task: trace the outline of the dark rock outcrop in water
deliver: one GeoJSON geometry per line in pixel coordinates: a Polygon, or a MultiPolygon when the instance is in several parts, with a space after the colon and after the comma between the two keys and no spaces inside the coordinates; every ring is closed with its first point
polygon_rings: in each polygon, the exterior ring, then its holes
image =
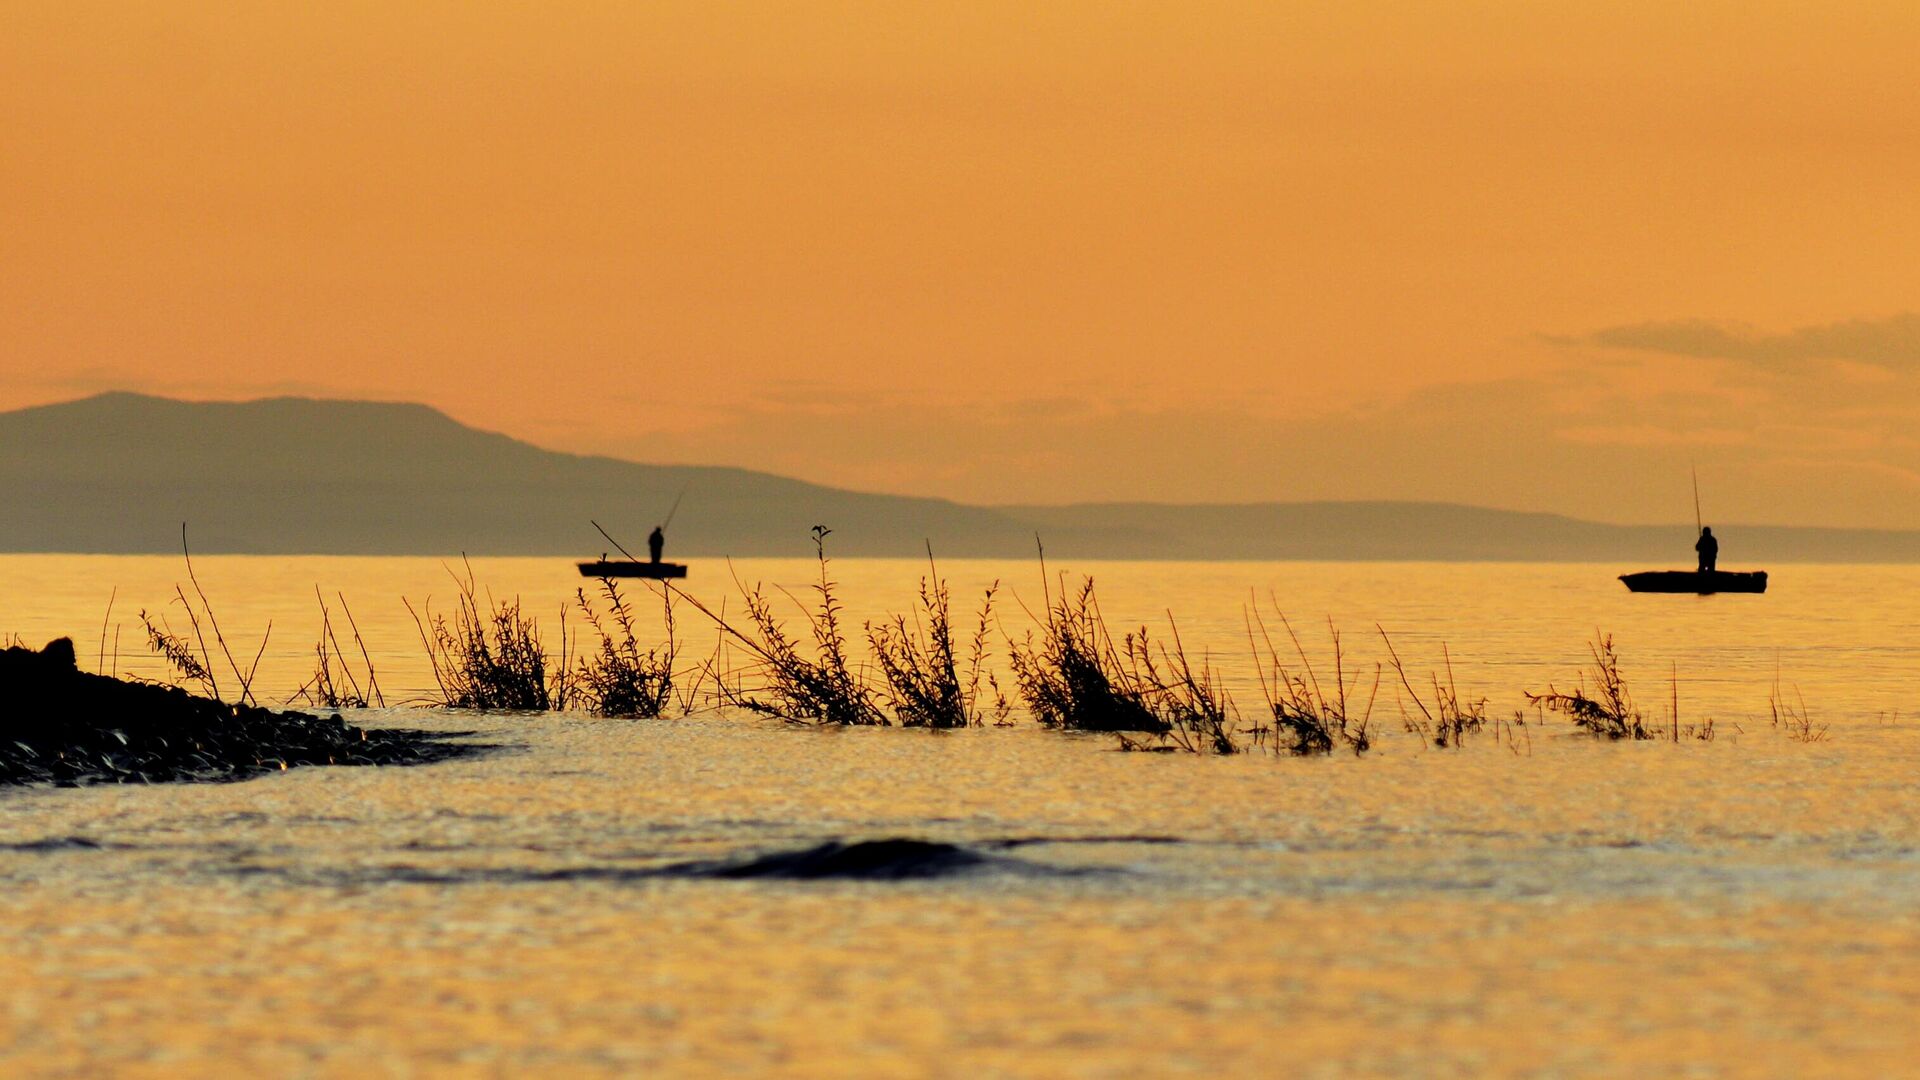
{"type": "Polygon", "coordinates": [[[364,730],[345,723],[337,713],[328,717],[225,704],[172,687],[125,681],[79,671],[71,641],[62,637],[38,652],[17,646],[0,651],[0,784],[54,783],[59,785],[237,780],[301,765],[422,764],[464,754],[478,748],[445,744],[446,734],[404,730],[364,730]]]}
{"type": "Polygon", "coordinates": [[[664,874],[728,879],[845,880],[898,880],[936,878],[983,867],[998,860],[952,844],[908,839],[883,839],[848,843],[829,841],[803,850],[768,854],[744,862],[716,864],[685,864],[665,870],[664,874]]]}

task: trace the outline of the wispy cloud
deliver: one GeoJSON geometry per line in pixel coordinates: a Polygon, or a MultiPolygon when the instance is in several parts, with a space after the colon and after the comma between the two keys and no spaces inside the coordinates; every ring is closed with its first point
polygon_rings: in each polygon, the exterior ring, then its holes
{"type": "Polygon", "coordinates": [[[1908,312],[1878,319],[1859,319],[1797,328],[1781,333],[1766,333],[1747,326],[1700,320],[1651,322],[1605,328],[1582,337],[1550,339],[1558,343],[1636,350],[1688,357],[1732,360],[1767,366],[1795,365],[1813,361],[1847,361],[1893,369],[1920,368],[1920,313],[1908,312]]]}

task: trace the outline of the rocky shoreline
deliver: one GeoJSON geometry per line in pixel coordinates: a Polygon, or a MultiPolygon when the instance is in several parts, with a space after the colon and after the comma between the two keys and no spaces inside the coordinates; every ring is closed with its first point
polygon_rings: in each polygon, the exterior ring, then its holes
{"type": "Polygon", "coordinates": [[[70,786],[111,783],[224,782],[310,765],[420,765],[469,754],[485,748],[445,741],[462,733],[358,728],[335,714],[326,716],[232,704],[193,695],[180,688],[111,678],[78,670],[72,640],[61,637],[39,651],[16,646],[0,651],[0,785],[47,784],[70,786]]]}

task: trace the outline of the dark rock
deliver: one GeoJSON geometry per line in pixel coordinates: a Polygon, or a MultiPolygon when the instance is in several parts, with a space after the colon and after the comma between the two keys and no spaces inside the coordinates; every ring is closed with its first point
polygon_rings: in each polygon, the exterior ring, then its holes
{"type": "Polygon", "coordinates": [[[79,671],[71,640],[62,637],[40,652],[16,646],[0,651],[0,784],[52,783],[61,785],[235,780],[304,765],[424,764],[482,749],[443,742],[451,734],[401,730],[364,730],[345,723],[338,714],[327,716],[234,705],[193,695],[177,687],[121,680],[79,671]]]}
{"type": "Polygon", "coordinates": [[[38,840],[0,844],[0,850],[20,852],[53,852],[71,850],[97,850],[104,846],[99,842],[83,836],[68,836],[64,837],[51,837],[38,840]]]}
{"type": "Polygon", "coordinates": [[[952,844],[906,839],[885,839],[850,843],[830,841],[803,850],[770,854],[739,863],[703,865],[673,868],[681,873],[715,878],[816,880],[823,879],[888,880],[935,878],[976,869],[996,860],[952,844]]]}

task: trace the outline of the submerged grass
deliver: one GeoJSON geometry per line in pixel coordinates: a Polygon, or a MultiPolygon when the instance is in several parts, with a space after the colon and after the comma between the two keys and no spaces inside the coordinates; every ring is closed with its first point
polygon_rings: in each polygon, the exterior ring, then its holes
{"type": "MultiPolygon", "coordinates": [[[[431,665],[439,705],[486,710],[557,711],[575,707],[606,717],[647,718],[719,704],[807,724],[957,728],[1007,724],[1011,708],[989,663],[998,581],[986,588],[970,639],[959,641],[950,588],[931,555],[911,612],[863,624],[871,659],[860,657],[824,545],[830,529],[814,528],[818,578],[803,597],[737,581],[747,614],[735,624],[670,583],[661,583],[665,642],[644,647],[629,600],[612,579],[576,591],[573,604],[599,641],[575,659],[562,608],[560,653],[554,658],[518,598],[501,604],[477,587],[470,564],[458,574],[455,609],[444,615],[407,603],[431,665]],[[712,656],[680,672],[674,605],[689,602],[719,628],[712,656]],[[774,610],[783,595],[807,620],[799,633],[788,630],[774,610]]],[[[1516,754],[1531,754],[1532,730],[1549,711],[1566,717],[1580,733],[1611,741],[1709,741],[1718,733],[1713,719],[1682,722],[1678,669],[1671,671],[1667,700],[1650,713],[1634,701],[1613,636],[1596,632],[1574,688],[1524,693],[1533,710],[1497,718],[1485,697],[1461,692],[1449,647],[1441,644],[1438,669],[1415,675],[1384,628],[1375,625],[1386,657],[1371,673],[1349,659],[1338,627],[1327,621],[1328,650],[1310,652],[1273,597],[1267,605],[1283,633],[1274,634],[1258,603],[1243,612],[1263,703],[1242,716],[1211,657],[1189,655],[1170,611],[1167,632],[1110,632],[1091,576],[1070,589],[1063,574],[1022,638],[1006,636],[1014,688],[1034,723],[1050,729],[1115,734],[1124,749],[1219,754],[1263,751],[1286,756],[1364,754],[1374,747],[1373,713],[1383,681],[1393,682],[1403,730],[1432,748],[1457,749],[1487,734],[1516,754]]],[[[240,669],[187,556],[191,593],[179,585],[166,613],[140,612],[149,646],[175,677],[212,699],[251,703],[265,638],[248,669],[240,669]]],[[[343,595],[336,594],[343,621],[316,588],[322,618],[313,674],[292,698],[335,709],[385,704],[369,651],[343,595]]],[[[1777,670],[1767,706],[1775,729],[1801,744],[1826,740],[1829,727],[1812,719],[1803,697],[1783,692],[1777,670]]],[[[112,600],[100,632],[100,663],[104,669],[112,600]]]]}

